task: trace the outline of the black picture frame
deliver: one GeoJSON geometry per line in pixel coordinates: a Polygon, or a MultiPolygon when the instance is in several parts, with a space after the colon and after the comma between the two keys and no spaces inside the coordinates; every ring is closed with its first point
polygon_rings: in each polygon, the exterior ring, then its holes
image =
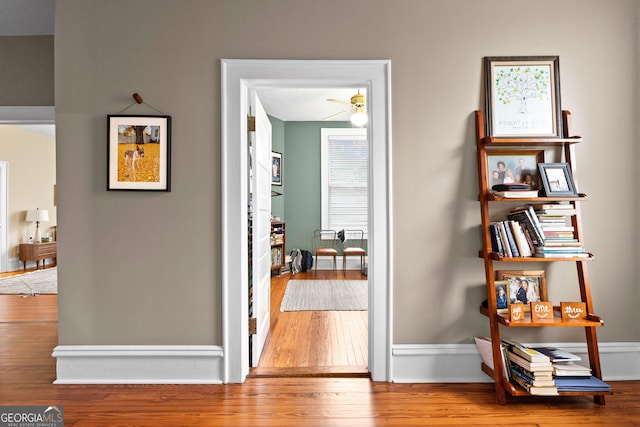
{"type": "Polygon", "coordinates": [[[518,138],[536,137],[557,138],[563,137],[560,92],[559,56],[497,56],[499,57],[484,57],[485,97],[486,133],[488,136],[518,138]]]}
{"type": "Polygon", "coordinates": [[[278,152],[271,152],[271,185],[275,185],[282,186],[282,154],[278,152]]]}
{"type": "Polygon", "coordinates": [[[577,197],[578,195],[570,167],[569,163],[539,163],[538,166],[542,189],[545,197],[577,197]]]}
{"type": "Polygon", "coordinates": [[[112,191],[124,190],[129,191],[170,191],[171,177],[170,171],[171,161],[171,117],[162,115],[108,115],[107,190],[112,191]]]}

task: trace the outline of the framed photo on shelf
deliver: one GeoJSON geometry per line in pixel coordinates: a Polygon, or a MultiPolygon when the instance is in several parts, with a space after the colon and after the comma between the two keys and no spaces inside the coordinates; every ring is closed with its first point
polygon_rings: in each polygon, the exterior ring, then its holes
{"type": "Polygon", "coordinates": [[[545,270],[496,270],[497,281],[506,281],[508,284],[509,301],[507,305],[522,304],[525,312],[530,311],[530,302],[547,301],[547,294],[545,270]]]}
{"type": "Polygon", "coordinates": [[[272,152],[271,155],[272,170],[271,175],[271,185],[282,185],[282,154],[277,152],[272,152]]]}
{"type": "Polygon", "coordinates": [[[484,57],[485,88],[486,132],[487,136],[506,137],[562,137],[562,125],[560,95],[559,56],[501,56],[501,57],[484,57]]]}
{"type": "Polygon", "coordinates": [[[568,163],[539,163],[538,166],[542,188],[546,197],[577,197],[578,195],[569,165],[568,163]]]}
{"type": "Polygon", "coordinates": [[[107,190],[119,190],[170,191],[171,129],[171,116],[108,115],[108,171],[107,190]]]}
{"type": "Polygon", "coordinates": [[[493,185],[508,183],[526,183],[531,185],[531,190],[540,189],[540,181],[538,173],[538,164],[544,162],[544,150],[527,150],[517,149],[493,150],[487,150],[487,179],[488,189],[491,189],[493,185]]]}
{"type": "Polygon", "coordinates": [[[496,298],[496,304],[497,312],[505,314],[508,313],[509,297],[509,282],[504,280],[502,281],[496,281],[494,282],[496,298]]]}

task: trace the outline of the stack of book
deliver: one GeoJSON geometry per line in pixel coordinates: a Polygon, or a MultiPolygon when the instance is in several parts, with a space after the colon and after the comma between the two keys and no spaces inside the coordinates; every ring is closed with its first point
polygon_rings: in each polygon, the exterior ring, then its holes
{"type": "Polygon", "coordinates": [[[544,234],[534,209],[532,205],[525,205],[511,209],[507,215],[507,220],[501,221],[495,221],[490,224],[490,234],[492,241],[492,251],[498,253],[504,257],[532,257],[538,247],[544,244],[544,234]]]}
{"type": "Polygon", "coordinates": [[[503,340],[502,342],[506,359],[509,365],[509,370],[510,380],[520,386],[533,395],[558,395],[558,389],[553,376],[553,365],[550,358],[544,354],[539,352],[532,348],[516,342],[503,340]]]}
{"type": "Polygon", "coordinates": [[[553,367],[553,377],[557,388],[559,392],[579,391],[586,392],[596,392],[600,391],[607,392],[611,390],[609,385],[598,378],[593,376],[590,368],[576,363],[582,359],[575,354],[559,349],[551,347],[534,347],[534,349],[550,357],[553,367]]]}
{"type": "Polygon", "coordinates": [[[571,217],[576,213],[574,205],[558,203],[534,205],[535,212],[539,223],[543,231],[543,243],[535,248],[534,257],[551,258],[587,258],[589,255],[585,250],[582,244],[574,236],[574,228],[571,224],[571,217]]]}

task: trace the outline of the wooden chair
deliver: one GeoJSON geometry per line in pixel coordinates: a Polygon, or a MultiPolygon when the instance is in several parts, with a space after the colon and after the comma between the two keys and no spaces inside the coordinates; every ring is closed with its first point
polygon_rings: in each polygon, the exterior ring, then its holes
{"type": "Polygon", "coordinates": [[[336,261],[338,253],[337,244],[337,232],[333,230],[314,230],[314,249],[316,258],[315,261],[315,271],[317,272],[318,261],[320,256],[329,256],[333,258],[333,270],[336,271],[336,261]]]}
{"type": "Polygon", "coordinates": [[[349,256],[359,256],[361,263],[361,272],[364,268],[364,260],[366,255],[366,251],[364,248],[364,230],[343,230],[340,237],[343,242],[343,270],[346,270],[347,258],[349,256]]]}

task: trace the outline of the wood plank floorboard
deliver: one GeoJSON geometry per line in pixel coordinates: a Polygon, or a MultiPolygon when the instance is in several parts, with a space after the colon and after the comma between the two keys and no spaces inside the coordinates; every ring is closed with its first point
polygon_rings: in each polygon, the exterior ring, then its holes
{"type": "Polygon", "coordinates": [[[312,271],[291,276],[287,273],[271,279],[271,326],[258,367],[251,369],[251,377],[268,376],[323,376],[347,376],[361,377],[368,374],[368,311],[315,311],[281,312],[280,308],[288,280],[366,280],[366,276],[357,271],[312,271]]]}
{"type": "Polygon", "coordinates": [[[526,426],[555,427],[564,426],[640,426],[640,381],[610,382],[616,394],[606,397],[606,406],[599,406],[589,397],[533,397],[509,398],[506,407],[496,404],[493,383],[405,384],[372,382],[367,378],[329,377],[331,370],[340,371],[340,367],[327,367],[325,377],[302,376],[249,378],[243,384],[203,385],[55,385],[55,360],[50,356],[58,341],[56,320],[50,320],[56,314],[57,296],[19,298],[14,296],[0,296],[3,316],[0,325],[0,405],[58,405],[64,408],[66,426],[114,427],[147,426],[271,426],[275,427],[302,426],[526,426]]]}

